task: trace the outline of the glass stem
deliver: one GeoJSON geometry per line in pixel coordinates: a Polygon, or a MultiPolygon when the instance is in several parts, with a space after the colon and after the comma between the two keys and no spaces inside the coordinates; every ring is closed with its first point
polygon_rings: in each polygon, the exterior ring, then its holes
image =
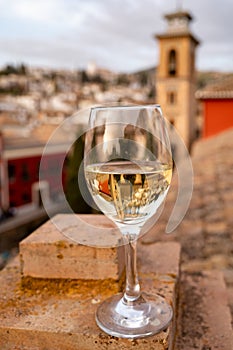
{"type": "Polygon", "coordinates": [[[136,254],[137,239],[138,235],[128,233],[123,235],[125,247],[126,272],[126,286],[124,296],[123,298],[126,303],[129,304],[136,300],[140,297],[140,287],[138,279],[137,268],[137,252],[136,254]]]}

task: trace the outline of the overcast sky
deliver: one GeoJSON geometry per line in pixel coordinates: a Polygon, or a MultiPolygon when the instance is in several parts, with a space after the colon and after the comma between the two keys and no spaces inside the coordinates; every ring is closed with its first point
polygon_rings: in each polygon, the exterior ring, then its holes
{"type": "Polygon", "coordinates": [[[189,11],[194,16],[194,20],[191,26],[192,31],[201,42],[201,46],[197,49],[197,68],[201,70],[210,70],[233,71],[233,0],[80,0],[0,0],[0,66],[10,63],[24,63],[35,66],[45,66],[55,68],[86,68],[88,63],[93,61],[99,66],[116,71],[129,72],[155,66],[158,62],[158,45],[153,35],[166,31],[166,23],[163,18],[164,13],[173,12],[178,4],[182,3],[182,8],[189,11]]]}

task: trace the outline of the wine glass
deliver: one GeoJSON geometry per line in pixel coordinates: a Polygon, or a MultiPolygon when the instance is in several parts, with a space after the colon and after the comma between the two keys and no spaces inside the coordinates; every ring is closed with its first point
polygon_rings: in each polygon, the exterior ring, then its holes
{"type": "Polygon", "coordinates": [[[162,115],[160,105],[146,105],[144,106],[131,106],[97,107],[91,109],[89,124],[89,129],[86,134],[85,142],[84,161],[85,178],[90,192],[98,208],[117,225],[121,233],[125,247],[126,269],[126,284],[124,293],[115,295],[103,302],[98,308],[96,314],[96,322],[101,329],[112,336],[127,338],[138,338],[156,334],[167,327],[172,318],[172,308],[164,299],[157,295],[152,296],[141,293],[136,266],[136,243],[143,226],[156,212],[164,200],[168,191],[172,175],[172,161],[170,143],[166,126],[166,122],[162,115]]]}

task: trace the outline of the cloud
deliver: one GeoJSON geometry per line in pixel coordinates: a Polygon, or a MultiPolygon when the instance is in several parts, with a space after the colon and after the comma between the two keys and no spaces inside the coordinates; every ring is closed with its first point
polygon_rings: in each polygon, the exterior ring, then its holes
{"type": "MultiPolygon", "coordinates": [[[[22,61],[39,65],[44,64],[56,67],[85,67],[90,60],[96,61],[97,65],[120,71],[130,71],[157,64],[158,58],[158,44],[153,37],[154,34],[164,32],[166,24],[162,17],[164,13],[173,12],[175,5],[174,0],[80,0],[42,0],[37,2],[28,0],[0,0],[1,11],[0,16],[0,64],[9,61],[22,61]]],[[[191,0],[183,6],[193,13],[195,20],[192,26],[192,31],[203,42],[198,51],[198,68],[211,69],[233,70],[233,64],[231,59],[233,48],[232,40],[233,24],[232,18],[233,4],[231,0],[191,0]]]]}
{"type": "MultiPolygon", "coordinates": [[[[38,21],[42,22],[53,19],[50,17],[55,7],[55,1],[53,0],[48,1],[42,0],[38,2],[27,0],[20,0],[18,1],[3,1],[0,3],[1,7],[1,17],[12,18],[19,20],[23,20],[38,21]]],[[[60,2],[60,0],[57,1],[60,2]]]]}

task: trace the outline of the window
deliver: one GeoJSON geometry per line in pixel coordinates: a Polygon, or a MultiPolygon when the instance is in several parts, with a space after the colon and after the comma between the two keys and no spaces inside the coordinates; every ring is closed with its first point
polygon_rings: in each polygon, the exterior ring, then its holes
{"type": "Polygon", "coordinates": [[[172,91],[173,92],[168,92],[167,95],[167,102],[169,105],[173,105],[176,104],[176,100],[177,98],[176,93],[172,91]]]}
{"type": "Polygon", "coordinates": [[[8,164],[8,174],[9,182],[12,183],[15,181],[16,173],[16,168],[14,164],[8,164]]]}
{"type": "Polygon", "coordinates": [[[30,177],[29,174],[28,165],[25,163],[23,163],[22,166],[22,180],[26,182],[27,181],[28,181],[30,177]]]}
{"type": "Polygon", "coordinates": [[[22,193],[21,197],[23,204],[29,203],[30,201],[30,197],[29,193],[23,192],[25,193],[22,193]]]}
{"type": "Polygon", "coordinates": [[[175,126],[175,122],[174,119],[171,119],[170,122],[170,128],[174,127],[175,126]]]}
{"type": "Polygon", "coordinates": [[[169,53],[168,66],[168,75],[171,76],[175,76],[177,73],[177,57],[176,52],[173,48],[169,53]]]}

